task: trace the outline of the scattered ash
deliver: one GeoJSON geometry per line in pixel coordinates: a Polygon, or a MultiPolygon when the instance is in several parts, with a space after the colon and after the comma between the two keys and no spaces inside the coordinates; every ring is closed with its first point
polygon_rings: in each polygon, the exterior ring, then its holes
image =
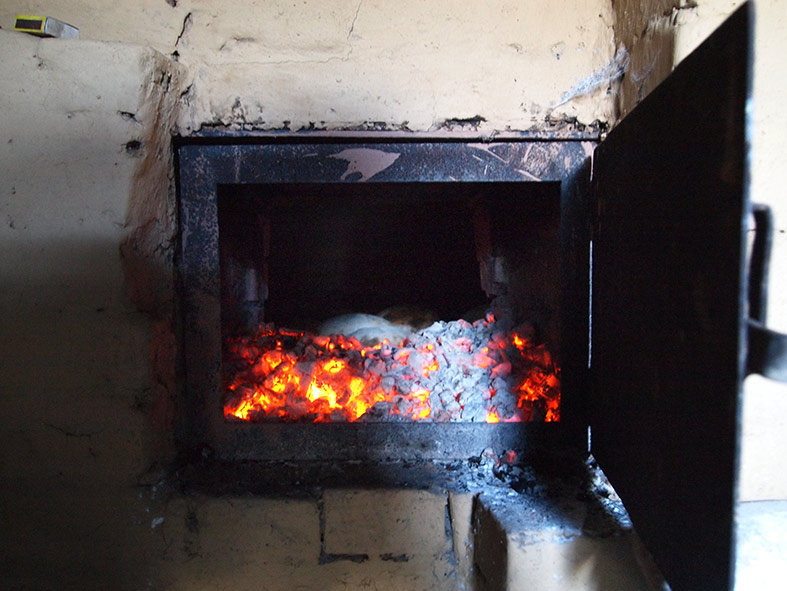
{"type": "Polygon", "coordinates": [[[488,449],[477,456],[463,460],[445,461],[326,462],[310,461],[228,462],[201,455],[173,468],[161,490],[180,495],[239,496],[252,495],[277,498],[321,499],[325,489],[348,488],[371,489],[397,488],[427,490],[440,494],[460,493],[471,494],[507,532],[517,532],[519,543],[526,545],[547,539],[562,542],[577,536],[604,537],[619,535],[632,529],[630,520],[621,502],[592,457],[585,461],[559,454],[543,453],[523,459],[510,452],[496,453],[488,449]]]}

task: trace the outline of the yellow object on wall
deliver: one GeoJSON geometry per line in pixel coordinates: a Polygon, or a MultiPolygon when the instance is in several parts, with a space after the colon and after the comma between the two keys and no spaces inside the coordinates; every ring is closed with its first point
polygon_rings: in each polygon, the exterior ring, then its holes
{"type": "Polygon", "coordinates": [[[30,15],[16,15],[15,19],[14,30],[20,32],[24,32],[43,37],[74,38],[79,38],[79,29],[71,25],[50,17],[30,15]]]}

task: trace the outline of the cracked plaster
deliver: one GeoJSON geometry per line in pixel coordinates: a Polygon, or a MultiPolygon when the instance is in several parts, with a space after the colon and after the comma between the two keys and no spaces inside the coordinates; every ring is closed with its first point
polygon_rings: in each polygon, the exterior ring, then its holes
{"type": "Polygon", "coordinates": [[[554,2],[499,0],[483,3],[464,3],[460,11],[451,0],[389,2],[370,0],[239,2],[139,0],[110,7],[105,0],[48,1],[27,2],[18,7],[0,7],[0,25],[10,26],[15,11],[24,10],[49,14],[79,27],[81,38],[145,43],[177,59],[187,71],[188,92],[183,98],[177,129],[186,135],[208,125],[245,129],[309,129],[378,128],[431,131],[444,127],[446,121],[481,118],[480,132],[544,129],[569,118],[581,125],[611,121],[613,100],[605,83],[567,102],[565,94],[594,72],[603,71],[615,55],[612,8],[604,1],[562,0],[554,2]]]}
{"type": "Polygon", "coordinates": [[[459,12],[450,2],[396,3],[351,0],[330,5],[308,2],[293,8],[280,3],[254,9],[242,24],[219,11],[193,5],[193,21],[178,45],[179,60],[190,69],[193,90],[179,123],[182,130],[196,131],[206,123],[246,129],[357,128],[374,121],[391,129],[436,130],[447,120],[483,117],[479,130],[548,128],[545,117],[573,117],[583,124],[608,120],[611,102],[605,88],[557,107],[564,93],[589,73],[603,68],[613,57],[610,10],[598,3],[564,1],[547,6],[537,2],[516,3],[504,1],[466,6],[459,12]],[[566,49],[557,59],[550,48],[562,43],[566,49]]]}

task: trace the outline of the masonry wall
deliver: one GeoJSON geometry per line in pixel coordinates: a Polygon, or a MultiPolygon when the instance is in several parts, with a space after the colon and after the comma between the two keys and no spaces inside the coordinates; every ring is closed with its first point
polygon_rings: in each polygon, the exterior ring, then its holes
{"type": "Polygon", "coordinates": [[[479,3],[355,0],[287,2],[214,2],[210,0],[136,0],[116,6],[103,0],[72,0],[65,2],[27,2],[0,8],[0,22],[10,23],[15,11],[45,12],[80,27],[82,38],[142,42],[178,59],[189,71],[178,129],[185,134],[213,125],[263,129],[357,128],[431,130],[468,125],[488,131],[556,127],[568,119],[584,125],[611,119],[613,102],[605,90],[618,71],[609,65],[614,56],[611,7],[600,0],[562,0],[555,2],[497,0],[479,3]]]}
{"type": "MultiPolygon", "coordinates": [[[[2,183],[0,241],[2,376],[0,455],[2,587],[13,589],[142,588],[151,574],[151,559],[163,544],[149,526],[155,515],[146,478],[169,445],[158,438],[157,422],[164,418],[154,402],[160,393],[151,371],[151,340],[168,304],[142,312],[126,294],[119,246],[130,232],[145,232],[128,224],[160,225],[159,237],[166,252],[166,238],[172,227],[168,201],[171,160],[167,149],[159,151],[156,126],[162,125],[167,139],[173,110],[167,87],[177,83],[177,68],[161,55],[143,46],[95,41],[64,42],[46,41],[0,30],[0,162],[2,183]]],[[[165,273],[166,261],[153,258],[139,265],[138,275],[165,273]]]]}
{"type": "MultiPolygon", "coordinates": [[[[629,33],[612,29],[627,4],[596,1],[463,3],[460,11],[453,2],[259,2],[61,0],[0,4],[0,310],[2,396],[0,434],[0,545],[6,589],[219,589],[230,579],[237,589],[258,588],[259,577],[275,571],[281,580],[264,588],[289,588],[289,576],[319,552],[318,506],[308,501],[269,506],[254,500],[187,498],[161,488],[162,470],[174,457],[168,434],[176,352],[172,335],[172,234],[174,227],[169,134],[194,132],[218,126],[233,129],[394,129],[451,133],[537,129],[559,132],[598,123],[609,125],[637,99],[639,88],[616,90],[626,59],[618,50],[629,33]],[[10,31],[15,13],[47,14],[80,27],[80,41],[40,40],[10,31]],[[248,516],[262,521],[275,514],[284,523],[279,531],[248,529],[248,516]],[[231,547],[233,569],[215,574],[220,554],[231,547]],[[303,532],[305,554],[294,560],[286,549],[303,541],[291,532],[303,532]],[[260,548],[285,544],[265,563],[260,548]]],[[[785,136],[775,78],[762,74],[775,70],[786,25],[775,1],[761,2],[757,93],[761,98],[755,131],[755,197],[776,195],[787,180],[783,157],[785,136]]],[[[772,437],[743,464],[751,498],[785,497],[787,485],[771,475],[780,447],[772,437]]],[[[775,430],[787,413],[777,403],[784,390],[762,386],[746,396],[752,443],[775,430]]],[[[689,32],[699,30],[735,4],[700,3],[663,27],[673,33],[671,62],[678,60],[689,32]]],[[[343,573],[334,567],[298,581],[342,588],[343,573]]],[[[774,324],[784,331],[784,302],[776,297],[774,324]]],[[[639,39],[630,46],[631,63],[643,66],[636,49],[639,39]]],[[[672,66],[665,62],[647,88],[672,66]]],[[[655,13],[648,3],[643,13],[646,24],[655,13]]],[[[787,249],[779,232],[778,261],[787,249]]]]}
{"type": "MultiPolygon", "coordinates": [[[[438,538],[412,550],[407,564],[379,558],[350,570],[346,561],[319,566],[321,521],[317,502],[183,496],[161,485],[163,470],[174,458],[169,432],[175,356],[172,321],[172,240],[174,225],[169,133],[188,133],[211,126],[270,128],[289,127],[451,129],[561,128],[567,115],[582,124],[608,119],[610,101],[601,87],[551,110],[583,78],[605,64],[613,53],[609,10],[594,2],[566,3],[559,17],[537,3],[500,2],[457,10],[449,3],[305,2],[232,3],[143,1],[120,3],[89,1],[23,3],[0,5],[0,183],[0,232],[3,323],[0,477],[2,504],[2,585],[11,589],[239,589],[346,588],[385,580],[389,588],[430,589],[442,586],[445,498],[435,497],[423,519],[439,522],[438,538]],[[9,31],[16,13],[48,14],[80,27],[80,41],[42,40],[9,31]]],[[[377,554],[402,555],[402,540],[377,554]]]]}

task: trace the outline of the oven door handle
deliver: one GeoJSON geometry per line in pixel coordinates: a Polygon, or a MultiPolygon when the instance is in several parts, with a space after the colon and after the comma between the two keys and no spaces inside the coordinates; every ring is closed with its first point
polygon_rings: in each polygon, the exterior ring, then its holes
{"type": "Polygon", "coordinates": [[[748,300],[748,340],[746,374],[756,373],[768,378],[787,383],[787,334],[779,333],[766,328],[765,323],[767,312],[767,295],[769,276],[769,266],[772,241],[773,218],[770,208],[764,205],[752,204],[752,212],[755,226],[754,237],[749,265],[748,300]]]}

